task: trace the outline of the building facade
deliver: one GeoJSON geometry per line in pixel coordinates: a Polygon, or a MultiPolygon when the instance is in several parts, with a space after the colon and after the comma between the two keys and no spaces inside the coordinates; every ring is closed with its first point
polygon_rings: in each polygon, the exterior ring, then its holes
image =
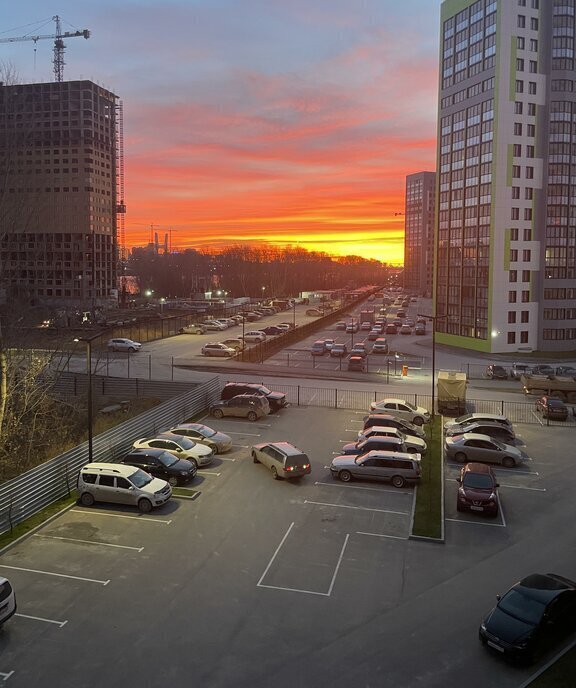
{"type": "Polygon", "coordinates": [[[439,128],[438,135],[438,191],[435,284],[435,308],[438,342],[489,352],[555,351],[576,349],[576,115],[575,28],[576,0],[444,0],[441,11],[439,128]]]}
{"type": "Polygon", "coordinates": [[[435,192],[436,174],[432,172],[421,172],[406,176],[405,217],[404,268],[404,288],[427,297],[432,296],[433,274],[434,236],[435,208],[435,192]]]}
{"type": "Polygon", "coordinates": [[[0,282],[10,297],[34,303],[77,306],[90,310],[115,296],[116,284],[117,248],[117,96],[88,80],[20,85],[0,85],[0,282]]]}

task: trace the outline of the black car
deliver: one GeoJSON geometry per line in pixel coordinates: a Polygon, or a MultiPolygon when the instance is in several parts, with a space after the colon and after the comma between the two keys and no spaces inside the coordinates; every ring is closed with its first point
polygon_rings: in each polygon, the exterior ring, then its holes
{"type": "Polygon", "coordinates": [[[544,419],[567,421],[568,417],[568,408],[563,401],[557,398],[549,396],[541,396],[536,402],[536,411],[541,414],[544,419]]]}
{"type": "Polygon", "coordinates": [[[496,422],[479,422],[475,422],[451,425],[445,429],[446,436],[453,436],[471,433],[486,435],[493,439],[501,440],[502,442],[513,445],[515,440],[515,434],[513,429],[509,427],[496,422]]]}
{"type": "Polygon", "coordinates": [[[576,375],[576,368],[572,366],[560,366],[556,368],[555,374],[558,376],[562,376],[575,377],[576,375]]]}
{"type": "Polygon", "coordinates": [[[285,331],[284,329],[276,326],[268,326],[264,328],[261,328],[261,331],[265,333],[266,335],[271,336],[280,335],[284,333],[285,331]]]}
{"type": "Polygon", "coordinates": [[[552,573],[546,574],[533,574],[524,578],[502,596],[497,595],[498,603],[488,614],[480,626],[479,635],[481,642],[499,653],[510,658],[531,661],[537,660],[540,655],[570,633],[576,630],[576,582],[552,573]]]}
{"type": "Polygon", "coordinates": [[[505,380],[508,379],[508,373],[506,369],[502,366],[498,365],[489,365],[487,368],[486,375],[488,379],[501,379],[505,380]]]}
{"type": "Polygon", "coordinates": [[[276,412],[282,408],[286,407],[288,404],[285,393],[271,391],[263,385],[256,383],[245,383],[229,382],[223,388],[221,394],[221,399],[226,400],[238,395],[249,394],[254,394],[266,397],[269,403],[271,413],[276,412]]]}
{"type": "Polygon", "coordinates": [[[555,371],[553,367],[549,365],[543,364],[541,365],[537,365],[532,367],[531,373],[534,375],[540,375],[547,376],[554,375],[555,371]]]}
{"type": "Polygon", "coordinates": [[[178,459],[172,454],[162,449],[157,449],[150,448],[146,449],[135,449],[122,458],[121,463],[134,466],[140,468],[154,477],[165,480],[173,486],[186,483],[190,481],[196,476],[197,470],[196,465],[192,462],[185,459],[178,459]]]}

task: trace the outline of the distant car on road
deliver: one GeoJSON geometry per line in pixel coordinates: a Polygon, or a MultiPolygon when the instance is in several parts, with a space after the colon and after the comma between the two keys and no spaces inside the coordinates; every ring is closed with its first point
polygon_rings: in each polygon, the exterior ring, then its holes
{"type": "Polygon", "coordinates": [[[411,326],[407,324],[403,324],[400,328],[400,334],[403,335],[410,335],[412,334],[412,330],[411,326]]]}
{"type": "Polygon", "coordinates": [[[350,356],[360,356],[364,359],[367,355],[368,351],[367,353],[366,345],[362,342],[356,342],[350,351],[350,356]]]}
{"type": "Polygon", "coordinates": [[[390,323],[386,325],[385,332],[387,334],[397,334],[398,330],[397,326],[393,323],[390,323]]]}
{"type": "Polygon", "coordinates": [[[139,351],[143,345],[141,343],[125,338],[113,338],[108,341],[107,346],[108,350],[116,352],[129,352],[133,353],[139,351]]]}
{"type": "Polygon", "coordinates": [[[279,335],[284,333],[285,331],[284,329],[274,325],[272,325],[264,328],[262,328],[262,333],[263,332],[267,335],[274,336],[279,335]]]}
{"type": "Polygon", "coordinates": [[[358,355],[354,355],[349,357],[347,367],[348,371],[364,372],[365,368],[365,357],[358,355]]]}
{"type": "Polygon", "coordinates": [[[346,332],[351,333],[357,333],[359,330],[359,325],[357,321],[355,321],[347,323],[346,328],[346,332]]]}
{"type": "Polygon", "coordinates": [[[340,321],[336,323],[335,328],[337,330],[341,330],[345,331],[347,326],[347,323],[344,321],[340,321]]]}
{"type": "Polygon", "coordinates": [[[504,380],[508,379],[508,372],[503,366],[491,364],[487,366],[486,373],[486,377],[489,379],[499,379],[504,380]]]}
{"type": "Polygon", "coordinates": [[[339,342],[335,342],[332,347],[330,351],[330,357],[344,357],[348,354],[347,344],[339,342]]]}

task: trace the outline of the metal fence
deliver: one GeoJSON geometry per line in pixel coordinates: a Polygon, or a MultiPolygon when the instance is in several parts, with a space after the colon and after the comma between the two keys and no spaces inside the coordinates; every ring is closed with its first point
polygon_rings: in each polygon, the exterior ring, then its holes
{"type": "MultiPolygon", "coordinates": [[[[0,534],[8,531],[15,525],[34,515],[53,502],[70,495],[75,486],[79,469],[88,462],[88,443],[84,442],[73,449],[0,485],[0,534]]],[[[93,446],[93,460],[114,461],[131,449],[134,439],[141,436],[150,436],[171,425],[188,419],[206,409],[220,394],[221,384],[218,376],[187,391],[146,412],[94,437],[93,446]]]]}

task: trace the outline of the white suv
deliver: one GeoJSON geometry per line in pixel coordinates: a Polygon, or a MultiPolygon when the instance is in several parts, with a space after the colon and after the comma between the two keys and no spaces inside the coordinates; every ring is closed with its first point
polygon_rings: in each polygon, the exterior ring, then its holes
{"type": "Polygon", "coordinates": [[[0,577],[0,628],[15,613],[17,608],[15,594],[10,582],[6,578],[0,577]]]}
{"type": "Polygon", "coordinates": [[[80,503],[85,506],[91,506],[96,502],[105,502],[132,505],[138,506],[139,510],[144,513],[150,512],[153,507],[164,504],[172,495],[172,489],[166,481],[153,477],[140,469],[128,465],[108,463],[95,463],[86,464],[81,470],[78,479],[78,488],[80,503]]]}
{"type": "Polygon", "coordinates": [[[109,350],[114,351],[136,352],[140,350],[143,344],[126,338],[115,338],[110,340],[109,340],[107,345],[109,350]]]}

